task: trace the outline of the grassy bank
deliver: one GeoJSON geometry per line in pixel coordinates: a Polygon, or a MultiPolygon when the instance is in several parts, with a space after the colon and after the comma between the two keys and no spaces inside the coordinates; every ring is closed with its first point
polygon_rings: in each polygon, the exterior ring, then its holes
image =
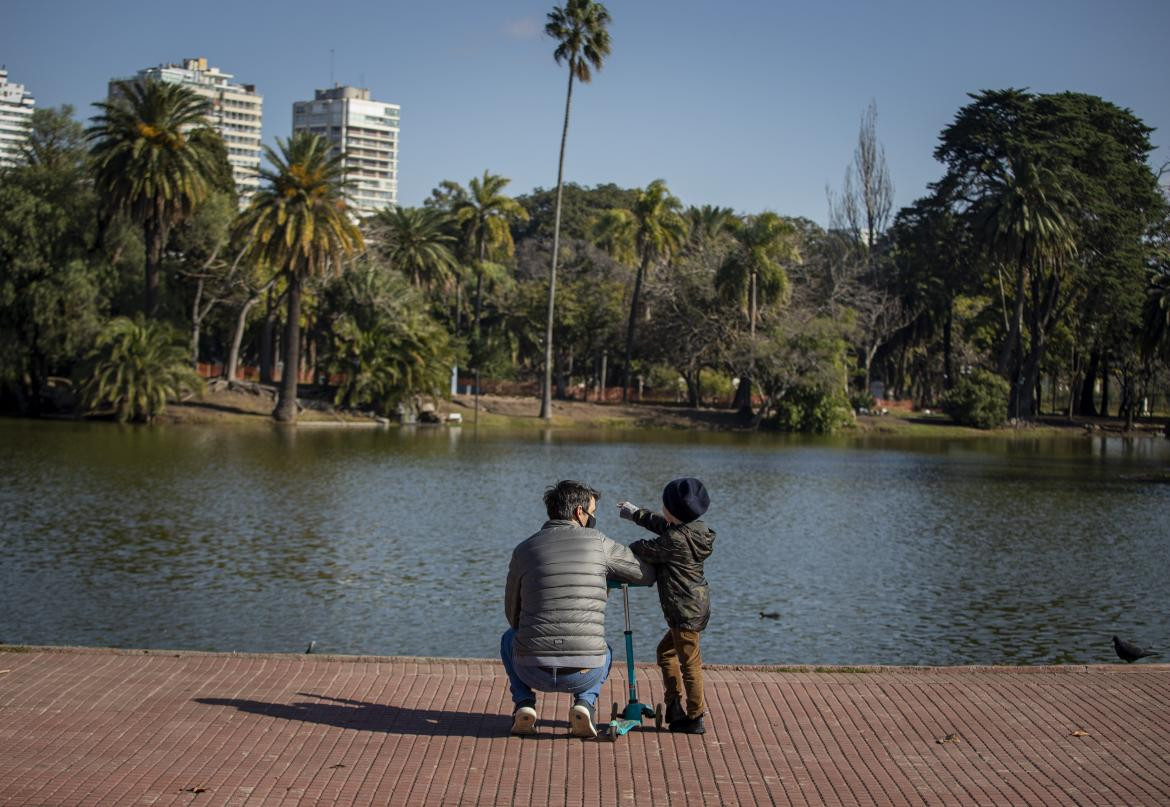
{"type": "MultiPolygon", "coordinates": [[[[731,410],[705,407],[693,408],[655,404],[604,404],[576,401],[554,401],[551,422],[539,419],[539,400],[528,397],[486,395],[479,397],[477,414],[475,397],[460,395],[438,403],[437,413],[445,423],[449,414],[458,413],[464,426],[518,429],[672,429],[714,431],[744,430],[744,425],[731,410]]],[[[842,434],[936,438],[976,438],[981,437],[1026,438],[1112,434],[1124,434],[1124,423],[1117,419],[1048,417],[1023,426],[981,430],[956,425],[945,415],[898,410],[884,416],[861,415],[842,434]]],[[[160,419],[160,423],[217,425],[270,424],[274,398],[264,387],[249,391],[238,389],[213,389],[200,399],[169,405],[160,419]]],[[[372,426],[383,425],[376,419],[362,415],[304,408],[298,420],[303,425],[372,426]]],[[[1165,424],[1160,420],[1140,421],[1130,436],[1159,436],[1165,424]]]]}

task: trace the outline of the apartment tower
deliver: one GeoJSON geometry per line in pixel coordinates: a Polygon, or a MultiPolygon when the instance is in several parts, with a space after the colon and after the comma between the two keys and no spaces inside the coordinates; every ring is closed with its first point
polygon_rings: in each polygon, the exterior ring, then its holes
{"type": "Polygon", "coordinates": [[[26,92],[23,85],[9,83],[7,69],[0,66],[0,167],[14,164],[19,156],[22,143],[26,140],[35,102],[34,98],[26,92]]]}
{"type": "MultiPolygon", "coordinates": [[[[262,99],[253,84],[232,84],[234,76],[209,66],[205,58],[186,59],[180,64],[168,64],[141,70],[128,81],[143,82],[150,80],[181,84],[210,101],[211,108],[206,121],[223,136],[242,206],[260,186],[259,172],[261,155],[262,99]]],[[[111,82],[110,97],[114,95],[113,81],[111,82]]]]}
{"type": "Polygon", "coordinates": [[[342,152],[348,177],[352,184],[351,203],[357,215],[364,217],[397,204],[397,179],[400,106],[372,100],[368,89],[346,86],[336,86],[330,89],[316,90],[314,100],[295,102],[293,106],[293,132],[307,131],[326,138],[332,144],[333,152],[342,152]]]}

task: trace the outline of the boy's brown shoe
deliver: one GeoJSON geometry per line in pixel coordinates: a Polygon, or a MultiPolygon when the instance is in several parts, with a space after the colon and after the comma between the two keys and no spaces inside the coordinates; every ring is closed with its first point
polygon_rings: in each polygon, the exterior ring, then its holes
{"type": "Polygon", "coordinates": [[[681,703],[681,699],[672,699],[667,701],[665,710],[664,719],[666,723],[671,724],[686,719],[686,712],[681,703]]]}
{"type": "Polygon", "coordinates": [[[672,732],[691,734],[705,734],[704,719],[702,715],[696,718],[689,718],[685,717],[672,723],[668,729],[672,732]]]}

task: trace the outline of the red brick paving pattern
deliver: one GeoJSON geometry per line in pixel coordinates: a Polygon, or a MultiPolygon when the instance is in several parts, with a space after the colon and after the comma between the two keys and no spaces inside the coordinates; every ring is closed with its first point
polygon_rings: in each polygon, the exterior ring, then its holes
{"type": "MultiPolygon", "coordinates": [[[[501,666],[491,661],[34,649],[0,655],[0,805],[240,805],[435,805],[439,804],[554,805],[802,805],[939,804],[1170,805],[1170,665],[1033,668],[851,668],[834,672],[717,667],[708,671],[709,732],[701,738],[638,729],[615,743],[572,740],[567,735],[568,696],[542,696],[538,738],[509,738],[511,704],[501,666]]],[[[644,701],[661,697],[655,667],[638,668],[644,701]]],[[[624,697],[623,670],[617,664],[599,710],[624,697]]]]}

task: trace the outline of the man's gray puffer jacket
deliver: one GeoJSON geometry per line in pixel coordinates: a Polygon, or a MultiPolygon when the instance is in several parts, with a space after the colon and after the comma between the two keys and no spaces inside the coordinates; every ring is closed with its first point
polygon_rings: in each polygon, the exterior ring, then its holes
{"type": "Polygon", "coordinates": [[[604,663],[607,648],[604,625],[608,578],[630,583],[649,584],[654,582],[654,569],[634,556],[628,548],[611,540],[598,530],[582,527],[569,520],[549,520],[540,531],[517,546],[512,554],[505,591],[505,608],[508,622],[516,631],[513,648],[515,663],[522,666],[597,667],[604,663]]]}

